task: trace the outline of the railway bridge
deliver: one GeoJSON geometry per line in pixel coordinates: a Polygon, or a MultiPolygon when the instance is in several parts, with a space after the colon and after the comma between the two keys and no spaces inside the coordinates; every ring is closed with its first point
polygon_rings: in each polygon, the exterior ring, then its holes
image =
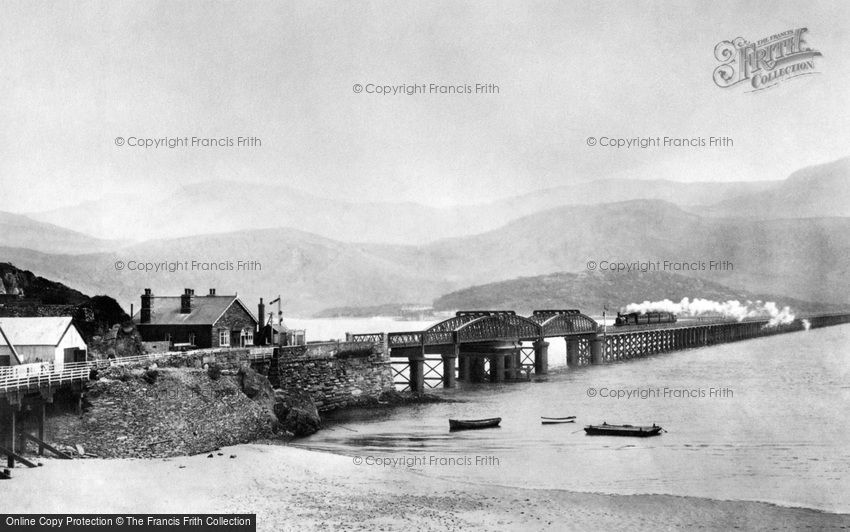
{"type": "Polygon", "coordinates": [[[405,389],[421,392],[427,387],[455,387],[457,380],[473,382],[499,382],[548,373],[548,339],[561,338],[566,342],[566,363],[569,368],[610,363],[672,351],[711,345],[846,323],[850,323],[850,313],[812,315],[797,317],[791,323],[773,324],[766,318],[735,320],[683,320],[673,323],[604,328],[593,319],[577,310],[537,310],[526,318],[512,311],[463,311],[422,331],[360,334],[347,334],[347,340],[384,342],[389,354],[395,382],[405,389]]]}

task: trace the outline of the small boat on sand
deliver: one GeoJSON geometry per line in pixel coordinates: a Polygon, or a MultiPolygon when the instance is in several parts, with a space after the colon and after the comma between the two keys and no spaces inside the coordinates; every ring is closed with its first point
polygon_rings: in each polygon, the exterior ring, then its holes
{"type": "Polygon", "coordinates": [[[610,425],[604,422],[602,425],[590,425],[584,428],[587,435],[629,436],[636,437],[646,437],[659,435],[663,428],[654,424],[651,426],[635,426],[626,424],[622,425],[610,425]]]}
{"type": "Polygon", "coordinates": [[[449,420],[450,430],[454,431],[457,430],[468,430],[489,428],[498,427],[502,419],[498,417],[497,418],[493,418],[470,420],[459,420],[451,419],[449,420]]]}
{"type": "Polygon", "coordinates": [[[575,416],[559,417],[560,418],[552,417],[547,417],[541,416],[541,423],[545,425],[549,424],[575,423],[575,416]]]}

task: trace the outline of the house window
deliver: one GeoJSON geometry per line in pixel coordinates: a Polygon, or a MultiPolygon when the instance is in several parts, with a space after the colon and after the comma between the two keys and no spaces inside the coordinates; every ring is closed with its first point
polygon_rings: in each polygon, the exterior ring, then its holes
{"type": "Polygon", "coordinates": [[[241,344],[243,347],[253,345],[254,340],[253,335],[253,330],[248,328],[242,329],[241,340],[241,344]]]}
{"type": "Polygon", "coordinates": [[[219,330],[219,345],[222,347],[230,347],[230,330],[219,330]]]}

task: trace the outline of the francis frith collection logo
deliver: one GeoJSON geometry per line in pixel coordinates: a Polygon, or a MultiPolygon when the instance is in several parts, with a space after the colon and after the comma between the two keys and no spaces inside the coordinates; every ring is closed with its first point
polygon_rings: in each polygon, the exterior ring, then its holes
{"type": "Polygon", "coordinates": [[[815,58],[823,55],[818,51],[809,47],[805,40],[808,28],[798,28],[789,30],[752,42],[740,37],[730,41],[722,41],[716,45],[714,50],[715,58],[722,63],[715,68],[713,75],[714,83],[722,88],[729,88],[745,82],[752,88],[749,92],[766,89],[799,76],[815,73],[815,58]]]}

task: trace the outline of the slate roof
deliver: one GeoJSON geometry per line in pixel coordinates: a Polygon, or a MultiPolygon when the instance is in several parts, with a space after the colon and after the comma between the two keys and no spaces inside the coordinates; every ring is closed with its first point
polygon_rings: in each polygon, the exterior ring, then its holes
{"type": "Polygon", "coordinates": [[[145,325],[212,325],[234,304],[241,306],[252,318],[256,322],[256,318],[250,310],[234,295],[196,295],[193,299],[193,307],[191,312],[186,314],[181,313],[181,296],[152,296],[152,313],[151,322],[140,324],[140,311],[133,316],[134,323],[145,325]]]}
{"type": "MultiPolygon", "coordinates": [[[[15,347],[32,345],[57,346],[72,325],[72,317],[13,317],[11,318],[0,318],[0,327],[15,347]]],[[[0,336],[0,343],[5,343],[0,336]]]]}

